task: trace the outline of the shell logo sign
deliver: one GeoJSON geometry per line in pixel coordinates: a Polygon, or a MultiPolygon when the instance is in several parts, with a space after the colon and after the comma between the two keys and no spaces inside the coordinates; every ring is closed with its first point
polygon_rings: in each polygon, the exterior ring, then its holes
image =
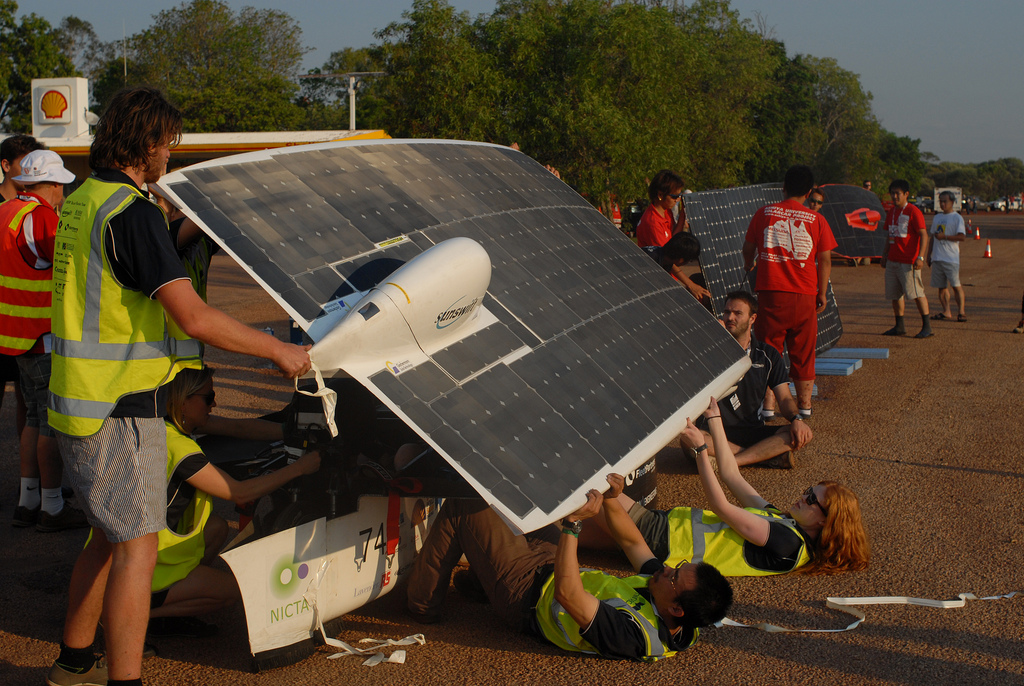
{"type": "Polygon", "coordinates": [[[42,95],[40,102],[40,107],[44,116],[44,120],[61,120],[68,107],[68,101],[65,95],[56,90],[50,90],[42,95]]]}

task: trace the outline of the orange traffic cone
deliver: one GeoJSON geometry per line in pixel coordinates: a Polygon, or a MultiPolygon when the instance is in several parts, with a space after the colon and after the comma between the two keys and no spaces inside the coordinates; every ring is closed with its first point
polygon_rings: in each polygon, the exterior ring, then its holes
{"type": "Polygon", "coordinates": [[[991,258],[993,257],[992,253],[991,242],[990,238],[987,242],[985,252],[983,256],[985,258],[991,258]]]}
{"type": "Polygon", "coordinates": [[[976,240],[981,240],[980,231],[980,227],[975,227],[974,238],[976,240]]]}

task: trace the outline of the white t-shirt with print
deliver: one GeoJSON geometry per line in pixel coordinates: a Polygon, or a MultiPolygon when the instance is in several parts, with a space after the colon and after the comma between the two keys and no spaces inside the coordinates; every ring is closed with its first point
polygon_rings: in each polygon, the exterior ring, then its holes
{"type": "MultiPolygon", "coordinates": [[[[933,237],[939,234],[947,236],[954,236],[958,234],[966,234],[966,228],[962,216],[955,212],[950,213],[940,213],[935,215],[929,232],[933,237]]],[[[937,240],[933,238],[933,244],[931,258],[933,262],[946,262],[959,264],[959,241],[937,240]]]]}

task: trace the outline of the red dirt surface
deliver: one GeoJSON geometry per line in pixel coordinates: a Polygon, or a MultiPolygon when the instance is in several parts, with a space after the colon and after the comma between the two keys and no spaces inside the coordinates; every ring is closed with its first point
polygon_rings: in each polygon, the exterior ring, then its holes
{"type": "MultiPolygon", "coordinates": [[[[1024,481],[1021,389],[1024,337],[1009,333],[1019,320],[1024,262],[1024,215],[972,215],[995,256],[983,260],[984,240],[963,242],[961,275],[966,288],[968,323],[932,322],[936,336],[926,340],[880,337],[892,324],[891,308],[884,296],[881,267],[835,265],[832,279],[845,330],[840,346],[889,348],[889,360],[868,360],[850,377],[821,377],[812,421],[815,440],[798,454],[794,471],[749,469],[745,475],[763,495],[784,507],[810,484],[829,477],[850,485],[859,494],[874,553],[869,571],[830,577],[789,576],[735,580],[736,603],[730,616],[736,620],[833,629],[845,627],[853,618],[824,607],[826,596],[905,595],[946,600],[968,590],[986,596],[1024,590],[1024,481]]],[[[146,683],[185,684],[398,684],[784,683],[789,684],[1024,684],[1024,596],[945,610],[900,606],[867,607],[867,621],[851,633],[773,634],[738,628],[708,629],[697,647],[653,665],[568,656],[530,637],[518,635],[452,590],[443,623],[426,627],[413,624],[402,614],[402,589],[346,617],[339,638],[352,643],[363,637],[394,638],[424,632],[427,645],[408,647],[407,663],[362,667],[358,658],[325,659],[333,650],[324,647],[296,665],[253,675],[241,607],[207,617],[221,628],[220,637],[207,641],[165,639],[158,642],[160,656],[144,662],[146,683]]],[[[84,531],[43,534],[9,525],[17,499],[18,469],[11,392],[0,410],[0,495],[0,684],[40,684],[58,651],[70,569],[85,538],[84,531]]],[[[218,411],[231,416],[253,416],[286,403],[292,387],[259,361],[213,351],[208,358],[217,369],[218,411]]],[[[228,258],[215,258],[209,301],[257,328],[272,326],[279,337],[287,336],[284,312],[228,258]]],[[[660,506],[705,504],[698,480],[677,450],[667,447],[658,462],[660,506]]],[[[620,558],[589,555],[584,562],[624,570],[620,558]]],[[[919,325],[911,304],[906,327],[913,334],[919,325]]],[[[934,289],[928,289],[933,314],[938,309],[934,289]]]]}

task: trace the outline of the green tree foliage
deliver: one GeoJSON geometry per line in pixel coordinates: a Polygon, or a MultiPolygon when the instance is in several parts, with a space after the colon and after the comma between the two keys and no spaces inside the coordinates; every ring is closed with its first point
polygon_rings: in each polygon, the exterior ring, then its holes
{"type": "Polygon", "coordinates": [[[775,64],[768,93],[752,106],[752,124],[755,137],[755,143],[745,168],[745,179],[752,182],[782,181],[786,171],[792,164],[809,162],[798,157],[798,137],[805,135],[805,129],[814,125],[818,120],[818,104],[815,98],[815,75],[804,62],[804,57],[799,55],[787,59],[785,47],[781,42],[772,41],[768,47],[775,64]]]}
{"type": "Polygon", "coordinates": [[[102,104],[124,85],[148,84],[161,88],[183,112],[185,130],[206,132],[279,130],[295,128],[301,123],[303,112],[292,100],[298,90],[295,80],[304,50],[299,26],[286,12],[246,7],[236,14],[221,0],[193,0],[154,15],[154,25],[128,40],[126,77],[121,59],[110,60],[94,88],[95,98],[102,104]]]}
{"type": "Polygon", "coordinates": [[[919,188],[927,166],[923,160],[919,148],[920,140],[907,137],[900,137],[884,129],[880,132],[877,150],[877,156],[880,163],[881,178],[895,179],[899,178],[907,180],[911,189],[919,188]]]}
{"type": "Polygon", "coordinates": [[[872,95],[862,89],[858,75],[841,68],[833,58],[804,57],[804,63],[813,75],[813,95],[817,109],[814,121],[803,129],[796,142],[798,158],[815,168],[816,180],[822,183],[855,183],[858,179],[884,177],[877,159],[876,152],[881,129],[871,110],[872,95]]]}
{"type": "Polygon", "coordinates": [[[999,197],[1020,194],[1024,188],[1024,162],[1017,158],[1004,158],[976,164],[932,161],[927,170],[927,177],[924,184],[929,184],[933,187],[953,186],[962,188],[966,195],[977,195],[985,199],[992,200],[999,197]]]}
{"type": "Polygon", "coordinates": [[[777,65],[777,56],[723,0],[699,0],[691,4],[610,3],[603,0],[503,0],[493,14],[472,20],[442,0],[416,0],[404,19],[379,33],[378,56],[388,75],[374,88],[381,104],[380,124],[393,135],[447,137],[519,144],[526,153],[555,167],[596,202],[610,191],[624,197],[644,197],[647,179],[660,168],[676,168],[694,188],[735,184],[755,146],[750,107],[769,91],[769,76],[777,65]]]}
{"type": "Polygon", "coordinates": [[[19,23],[16,18],[18,6],[14,0],[0,0],[0,130],[16,132],[31,132],[31,80],[37,78],[52,78],[76,75],[75,66],[61,50],[60,34],[44,19],[32,13],[22,17],[19,23]]]}
{"type": "Polygon", "coordinates": [[[479,48],[476,32],[467,12],[457,12],[443,0],[415,0],[411,10],[403,14],[405,21],[392,23],[376,35],[384,43],[378,53],[389,76],[381,82],[381,96],[391,102],[384,117],[391,135],[411,137],[465,138],[472,140],[488,140],[499,127],[500,111],[499,75],[491,56],[479,48]]]}

